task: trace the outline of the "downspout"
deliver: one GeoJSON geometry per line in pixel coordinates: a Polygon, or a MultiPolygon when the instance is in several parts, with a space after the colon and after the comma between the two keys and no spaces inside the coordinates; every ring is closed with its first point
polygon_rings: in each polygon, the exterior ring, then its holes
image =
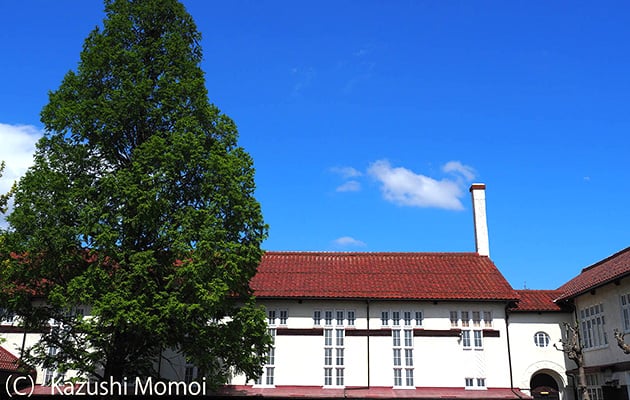
{"type": "Polygon", "coordinates": [[[370,322],[370,299],[366,300],[367,316],[367,337],[366,335],[367,341],[367,386],[369,390],[371,384],[370,377],[370,322]]]}
{"type": "Polygon", "coordinates": [[[506,329],[507,349],[509,369],[510,383],[510,389],[514,395],[515,395],[520,399],[524,399],[521,395],[515,391],[513,383],[513,374],[511,354],[510,338],[509,331],[509,315],[508,311],[509,309],[510,303],[508,302],[505,307],[505,315],[506,329]]]}

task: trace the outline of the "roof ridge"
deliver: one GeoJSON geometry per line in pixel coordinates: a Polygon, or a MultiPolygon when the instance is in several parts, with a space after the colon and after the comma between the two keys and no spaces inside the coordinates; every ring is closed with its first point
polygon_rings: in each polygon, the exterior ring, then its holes
{"type": "Polygon", "coordinates": [[[340,254],[341,255],[377,255],[441,255],[468,256],[475,256],[484,257],[486,256],[481,256],[476,252],[433,252],[411,251],[330,251],[308,250],[304,251],[296,250],[265,250],[263,254],[280,254],[303,255],[325,254],[330,255],[340,254]]]}

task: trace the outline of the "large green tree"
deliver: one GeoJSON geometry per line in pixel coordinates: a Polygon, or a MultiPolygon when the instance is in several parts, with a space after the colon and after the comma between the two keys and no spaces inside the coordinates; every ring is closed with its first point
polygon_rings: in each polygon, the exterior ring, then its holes
{"type": "Polygon", "coordinates": [[[236,124],[209,102],[201,61],[200,33],[182,4],[175,0],[106,0],[103,27],[94,29],[85,41],[77,70],[68,72],[57,91],[51,92],[41,115],[46,133],[37,146],[34,163],[14,189],[14,207],[7,219],[10,225],[4,235],[0,284],[7,303],[31,324],[55,323],[29,353],[31,360],[60,370],[75,369],[102,379],[157,375],[158,359],[165,349],[177,349],[213,382],[221,383],[233,369],[252,377],[259,375],[269,343],[263,313],[254,303],[249,283],[262,256],[261,244],[267,232],[255,194],[253,159],[238,145],[236,124]],[[56,354],[46,351],[54,346],[56,354]],[[90,317],[81,317],[80,309],[90,317]]]}

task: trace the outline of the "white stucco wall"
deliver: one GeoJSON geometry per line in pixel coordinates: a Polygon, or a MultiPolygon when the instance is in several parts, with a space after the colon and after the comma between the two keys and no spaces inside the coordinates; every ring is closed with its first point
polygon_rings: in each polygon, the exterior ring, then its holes
{"type": "Polygon", "coordinates": [[[531,378],[537,373],[545,373],[553,377],[557,382],[563,399],[570,398],[573,389],[565,389],[569,383],[566,374],[566,370],[576,367],[562,352],[558,350],[552,345],[557,344],[561,349],[560,341],[562,334],[562,323],[571,321],[572,313],[550,312],[545,313],[529,312],[516,312],[510,314],[509,323],[511,352],[514,386],[520,388],[529,393],[531,378]],[[548,334],[550,339],[548,346],[540,347],[535,344],[534,337],[537,332],[543,332],[548,334]]]}
{"type": "MultiPolygon", "coordinates": [[[[447,332],[451,331],[449,311],[491,311],[493,318],[493,325],[490,329],[498,332],[498,337],[484,337],[482,349],[464,349],[459,336],[442,336],[438,333],[427,336],[413,336],[414,386],[437,387],[465,387],[465,378],[486,378],[486,387],[506,387],[510,386],[504,309],[505,303],[480,302],[436,302],[371,301],[369,307],[369,324],[372,334],[368,337],[365,331],[359,336],[346,335],[344,343],[344,386],[376,386],[393,387],[393,350],[391,333],[379,337],[378,331],[392,327],[381,327],[381,312],[396,310],[423,311],[423,320],[420,329],[447,332]]],[[[303,335],[276,335],[274,382],[275,386],[288,385],[324,386],[324,336],[303,335]]],[[[351,310],[355,312],[356,320],[354,327],[346,327],[346,332],[354,330],[366,330],[368,326],[368,311],[366,301],[336,301],[312,300],[260,301],[269,309],[287,310],[289,318],[286,325],[279,328],[298,329],[313,329],[313,311],[324,310],[351,310]]],[[[243,376],[236,376],[231,383],[246,384],[243,376]]]]}
{"type": "MultiPolygon", "coordinates": [[[[575,299],[576,313],[579,319],[580,311],[584,308],[600,304],[604,306],[605,326],[605,331],[607,338],[608,344],[603,346],[584,349],[584,355],[586,366],[604,366],[616,363],[630,362],[630,355],[625,355],[618,346],[614,337],[614,330],[616,329],[623,332],[624,328],[623,317],[621,305],[621,295],[630,293],[630,279],[625,278],[618,281],[619,284],[611,283],[579,296],[575,299]]],[[[619,380],[619,384],[624,385],[630,385],[630,375],[625,371],[614,372],[610,370],[606,370],[602,372],[602,384],[611,380],[619,380]]],[[[626,331],[627,335],[625,339],[626,343],[630,343],[630,332],[626,331]]]]}

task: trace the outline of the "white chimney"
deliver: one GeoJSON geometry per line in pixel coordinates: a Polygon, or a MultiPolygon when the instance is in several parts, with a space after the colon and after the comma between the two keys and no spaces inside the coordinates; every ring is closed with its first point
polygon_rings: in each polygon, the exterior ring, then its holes
{"type": "Polygon", "coordinates": [[[474,225],[476,249],[477,253],[482,256],[489,256],[489,239],[487,222],[486,211],[485,188],[487,187],[482,183],[473,183],[470,188],[472,198],[474,225]]]}

